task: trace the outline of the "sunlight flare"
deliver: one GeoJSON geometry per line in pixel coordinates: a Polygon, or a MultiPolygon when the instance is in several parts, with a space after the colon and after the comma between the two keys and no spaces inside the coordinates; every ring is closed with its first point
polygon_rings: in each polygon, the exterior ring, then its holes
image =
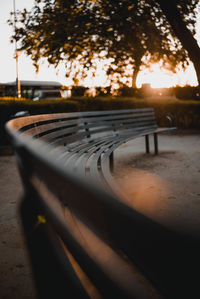
{"type": "Polygon", "coordinates": [[[141,87],[143,83],[148,83],[150,84],[152,88],[162,88],[166,87],[166,88],[179,85],[180,86],[188,85],[195,86],[197,85],[197,80],[196,75],[194,71],[193,65],[191,63],[185,71],[183,69],[179,68],[177,71],[177,73],[173,73],[163,68],[158,63],[156,64],[152,64],[150,68],[151,69],[145,69],[141,71],[140,72],[137,79],[137,87],[141,87]]]}

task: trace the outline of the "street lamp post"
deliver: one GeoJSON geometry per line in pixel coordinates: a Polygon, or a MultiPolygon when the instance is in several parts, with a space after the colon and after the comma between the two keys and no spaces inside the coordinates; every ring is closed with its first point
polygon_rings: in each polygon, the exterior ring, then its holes
{"type": "MultiPolygon", "coordinates": [[[[15,52],[16,68],[16,78],[17,92],[18,98],[21,98],[21,88],[19,79],[19,75],[18,60],[19,54],[18,56],[17,42],[15,39],[15,52]]],[[[15,0],[13,0],[14,17],[14,30],[16,30],[16,13],[15,0]]]]}

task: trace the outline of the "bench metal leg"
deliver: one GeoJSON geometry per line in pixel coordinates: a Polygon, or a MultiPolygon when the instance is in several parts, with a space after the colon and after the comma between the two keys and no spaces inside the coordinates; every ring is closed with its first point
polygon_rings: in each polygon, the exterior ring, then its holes
{"type": "Polygon", "coordinates": [[[99,156],[97,164],[98,169],[102,168],[101,167],[101,156],[99,156]]]}
{"type": "Polygon", "coordinates": [[[109,159],[110,167],[110,171],[113,172],[114,168],[114,153],[112,152],[109,159]]]}
{"type": "Polygon", "coordinates": [[[158,153],[158,142],[157,133],[154,133],[154,141],[155,155],[159,154],[158,153]]]}
{"type": "MultiPolygon", "coordinates": [[[[86,138],[90,138],[90,132],[88,128],[86,126],[85,130],[87,134],[88,133],[86,136],[88,137],[86,138]]],[[[86,122],[84,122],[84,125],[87,126],[88,123],[86,122]]]]}
{"type": "Polygon", "coordinates": [[[146,149],[146,153],[150,153],[149,139],[149,135],[145,135],[145,139],[146,149]]]}

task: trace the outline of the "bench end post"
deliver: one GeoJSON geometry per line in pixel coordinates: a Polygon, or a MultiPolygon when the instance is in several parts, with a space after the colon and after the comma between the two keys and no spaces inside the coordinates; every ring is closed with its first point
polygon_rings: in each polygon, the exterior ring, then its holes
{"type": "Polygon", "coordinates": [[[157,133],[154,133],[154,141],[155,155],[159,154],[158,153],[158,140],[157,133]]]}
{"type": "Polygon", "coordinates": [[[110,167],[110,171],[113,172],[114,168],[114,155],[113,151],[110,155],[109,159],[110,167]]]}
{"type": "Polygon", "coordinates": [[[150,149],[149,140],[149,135],[145,135],[145,141],[146,149],[146,153],[150,153],[150,149]]]}

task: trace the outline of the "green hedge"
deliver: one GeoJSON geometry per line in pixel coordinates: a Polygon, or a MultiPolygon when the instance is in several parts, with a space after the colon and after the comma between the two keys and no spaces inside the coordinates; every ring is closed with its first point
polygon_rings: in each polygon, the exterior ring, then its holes
{"type": "Polygon", "coordinates": [[[126,97],[105,97],[89,98],[81,97],[77,98],[73,97],[72,100],[79,103],[79,107],[80,111],[110,110],[117,109],[129,109],[151,107],[155,109],[156,116],[159,126],[169,126],[169,122],[165,116],[171,116],[173,123],[173,125],[183,129],[190,129],[188,128],[196,129],[200,129],[200,101],[188,100],[179,100],[172,98],[162,98],[162,97],[147,99],[144,98],[142,99],[126,97]]]}
{"type": "Polygon", "coordinates": [[[149,106],[154,108],[159,126],[163,127],[164,126],[169,126],[169,123],[166,117],[166,116],[170,116],[173,122],[173,125],[181,129],[200,129],[200,102],[198,101],[186,100],[167,100],[162,102],[162,100],[159,102],[149,102],[149,106]]]}
{"type": "Polygon", "coordinates": [[[110,110],[123,109],[127,109],[139,107],[145,107],[146,103],[147,102],[143,99],[134,98],[128,97],[118,97],[106,96],[108,97],[102,96],[103,97],[98,96],[100,97],[87,97],[73,97],[70,99],[74,102],[78,103],[80,111],[89,111],[110,110]]]}
{"type": "Polygon", "coordinates": [[[185,87],[174,87],[174,94],[177,98],[182,99],[190,100],[191,99],[196,100],[200,100],[200,92],[199,87],[187,86],[183,86],[185,87]]]}
{"type": "Polygon", "coordinates": [[[0,100],[0,145],[8,143],[4,128],[6,122],[18,111],[29,111],[31,115],[38,114],[83,111],[91,111],[121,109],[127,109],[151,107],[154,108],[159,126],[168,126],[169,124],[166,117],[167,115],[171,117],[173,121],[173,125],[183,129],[200,129],[200,101],[186,100],[178,100],[170,98],[159,98],[143,99],[128,97],[97,97],[93,98],[81,97],[71,97],[73,98],[56,101],[42,101],[34,102],[30,100],[16,100],[12,99],[0,100]]]}

